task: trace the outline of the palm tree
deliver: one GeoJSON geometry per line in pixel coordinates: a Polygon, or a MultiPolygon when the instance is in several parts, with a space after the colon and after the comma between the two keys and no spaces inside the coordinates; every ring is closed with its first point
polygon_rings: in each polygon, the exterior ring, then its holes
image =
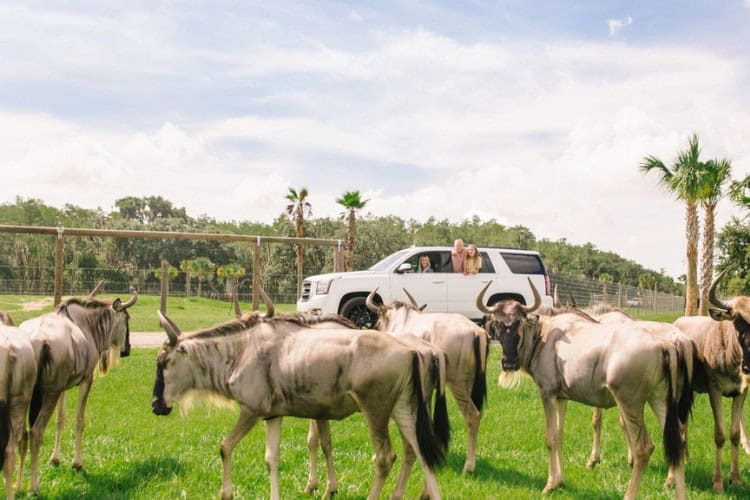
{"type": "MultiPolygon", "coordinates": [[[[286,207],[287,214],[294,220],[296,227],[296,238],[304,238],[304,229],[305,213],[310,217],[312,216],[311,205],[306,199],[308,195],[308,191],[306,187],[302,187],[298,192],[289,186],[286,198],[290,203],[286,207]]],[[[295,245],[297,257],[297,297],[299,297],[303,278],[304,249],[302,244],[295,245]]]]}
{"type": "Polygon", "coordinates": [[[750,215],[750,175],[746,175],[745,178],[739,181],[733,181],[730,187],[730,197],[735,204],[749,212],[745,216],[746,220],[750,215]]]}
{"type": "Polygon", "coordinates": [[[346,270],[350,272],[353,268],[354,243],[355,237],[356,211],[362,209],[369,200],[362,200],[360,196],[360,192],[358,191],[349,191],[344,193],[341,198],[335,200],[337,203],[343,206],[346,210],[341,213],[341,218],[348,221],[348,244],[346,262],[346,270]]]}
{"type": "Polygon", "coordinates": [[[640,170],[645,174],[654,170],[661,174],[660,183],[679,200],[684,201],[686,205],[687,274],[685,316],[696,315],[698,297],[697,288],[697,264],[698,256],[699,224],[697,208],[701,193],[703,168],[699,159],[700,151],[697,134],[690,136],[688,149],[679,153],[676,161],[669,168],[659,159],[653,156],[644,157],[640,165],[640,170]]]}
{"type": "Polygon", "coordinates": [[[198,257],[193,260],[193,273],[197,276],[198,280],[197,296],[202,297],[202,287],[204,280],[210,279],[214,275],[215,271],[216,265],[206,257],[198,257]]]}
{"type": "Polygon", "coordinates": [[[185,295],[190,297],[191,293],[191,279],[194,273],[195,269],[195,265],[194,260],[186,260],[188,259],[180,261],[180,270],[185,273],[186,277],[185,282],[185,295]]]}
{"type": "Polygon", "coordinates": [[[730,180],[731,164],[730,160],[710,160],[703,165],[704,170],[703,181],[700,197],[700,202],[704,209],[703,250],[701,269],[701,280],[699,314],[708,316],[708,293],[713,277],[713,270],[715,226],[715,210],[718,203],[725,194],[724,185],[730,180]]]}

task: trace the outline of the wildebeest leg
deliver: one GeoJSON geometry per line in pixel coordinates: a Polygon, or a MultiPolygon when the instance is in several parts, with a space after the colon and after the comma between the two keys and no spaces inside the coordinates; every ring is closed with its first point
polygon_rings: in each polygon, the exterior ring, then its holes
{"type": "Polygon", "coordinates": [[[318,427],[316,421],[310,418],[309,423],[307,442],[310,459],[309,471],[307,484],[304,490],[305,494],[310,494],[317,489],[318,484],[317,475],[317,468],[318,448],[320,441],[318,427]]]}
{"type": "Polygon", "coordinates": [[[93,374],[83,380],[79,387],[79,392],[77,404],[76,426],[75,449],[75,454],[72,463],[72,467],[79,471],[83,471],[82,452],[82,438],[85,425],[85,410],[88,396],[90,392],[93,381],[93,374]]]}
{"type": "Polygon", "coordinates": [[[642,477],[654,448],[654,446],[649,437],[645,425],[643,411],[644,409],[643,404],[632,404],[626,407],[615,395],[626,432],[630,441],[633,445],[633,466],[631,475],[624,498],[627,500],[635,500],[642,477]]]}
{"type": "Polygon", "coordinates": [[[25,467],[25,462],[28,446],[28,433],[25,426],[22,421],[20,430],[18,450],[19,460],[18,476],[16,482],[16,491],[21,491],[23,488],[23,479],[25,467]]]}
{"type": "Polygon", "coordinates": [[[377,500],[383,488],[385,481],[396,458],[396,454],[393,450],[388,429],[389,412],[380,403],[379,408],[374,404],[372,409],[364,406],[360,407],[367,421],[375,453],[376,472],[374,481],[368,495],[368,500],[377,500]]]}
{"type": "Polygon", "coordinates": [[[266,443],[265,460],[269,475],[271,487],[270,496],[271,500],[280,500],[278,471],[280,456],[280,444],[282,417],[265,420],[266,443]]]}
{"type": "MultiPolygon", "coordinates": [[[[402,465],[397,483],[391,496],[392,500],[403,498],[411,470],[416,459],[416,451],[411,445],[399,426],[399,431],[401,435],[404,452],[403,455],[402,465]]],[[[423,490],[423,495],[427,492],[423,490]]]]}
{"type": "Polygon", "coordinates": [[[305,493],[310,494],[316,489],[318,484],[317,477],[317,469],[318,445],[322,450],[326,460],[327,476],[327,486],[322,498],[326,499],[331,497],[337,490],[337,484],[332,455],[332,450],[329,423],[327,420],[316,420],[310,419],[307,443],[310,454],[310,467],[309,471],[308,482],[305,488],[305,493]]]}
{"type": "MultiPolygon", "coordinates": [[[[740,431],[740,440],[744,449],[747,454],[750,454],[750,440],[747,434],[743,415],[744,411],[744,402],[747,396],[748,390],[746,386],[738,398],[741,400],[737,402],[740,413],[738,417],[740,424],[739,423],[740,431]]],[[[743,378],[745,377],[743,374],[743,378]]]]}
{"type": "Polygon", "coordinates": [[[316,420],[315,424],[320,442],[321,450],[322,448],[326,460],[327,478],[327,486],[322,498],[327,499],[337,492],[337,483],[335,471],[332,454],[332,448],[329,424],[329,420],[316,420]]]}
{"type": "Polygon", "coordinates": [[[60,464],[61,458],[61,443],[66,417],[66,411],[65,392],[62,392],[58,401],[57,408],[58,412],[57,417],[55,438],[53,451],[50,460],[52,464],[56,466],[60,464]]]}
{"type": "Polygon", "coordinates": [[[543,398],[543,402],[546,424],[545,443],[548,449],[549,454],[548,473],[548,480],[542,494],[545,494],[550,492],[564,484],[564,480],[561,457],[562,439],[562,430],[564,425],[565,405],[565,401],[560,401],[554,397],[543,398]]]}
{"type": "Polygon", "coordinates": [[[715,465],[712,478],[713,490],[718,493],[723,492],[722,455],[722,449],[725,442],[725,436],[723,420],[723,411],[722,407],[721,394],[714,389],[709,388],[708,393],[714,421],[714,439],[716,451],[715,452],[715,465]]]}
{"type": "Polygon", "coordinates": [[[475,471],[476,451],[476,447],[481,416],[480,412],[476,407],[471,398],[470,393],[472,384],[467,380],[460,383],[449,380],[448,385],[461,412],[465,421],[467,429],[467,453],[463,470],[464,473],[469,473],[475,471]]]}
{"type": "MultiPolygon", "coordinates": [[[[9,411],[10,419],[10,436],[8,450],[4,466],[6,470],[6,493],[9,499],[13,497],[13,474],[15,471],[16,452],[22,453],[22,458],[25,457],[25,450],[22,451],[22,446],[26,447],[26,429],[24,420],[29,403],[29,398],[16,397],[11,398],[9,411]]],[[[20,461],[19,468],[18,484],[15,489],[20,490],[22,486],[23,470],[23,463],[20,461]]]]}
{"type": "Polygon", "coordinates": [[[424,474],[425,480],[421,498],[428,498],[434,500],[440,500],[440,495],[437,481],[433,471],[427,464],[419,451],[419,445],[417,440],[415,416],[410,407],[402,398],[396,405],[393,412],[393,418],[397,425],[402,438],[404,449],[404,458],[401,473],[396,487],[391,498],[402,498],[415,458],[418,458],[424,474]]]}
{"type": "Polygon", "coordinates": [[[592,419],[593,437],[592,448],[589,460],[586,465],[588,468],[592,468],[601,461],[601,448],[600,441],[601,437],[602,415],[602,410],[595,406],[593,409],[592,419]]]}
{"type": "Polygon", "coordinates": [[[231,464],[232,458],[232,452],[237,443],[249,432],[257,421],[258,417],[252,413],[250,409],[241,405],[239,418],[232,430],[223,440],[220,447],[220,451],[223,467],[222,485],[221,496],[222,500],[229,500],[232,496],[231,464]]]}
{"type": "Polygon", "coordinates": [[[740,429],[743,422],[743,409],[746,393],[743,393],[732,399],[732,405],[730,431],[731,455],[730,484],[740,484],[741,482],[738,463],[738,459],[740,439],[740,429]]]}
{"type": "Polygon", "coordinates": [[[61,393],[46,393],[43,397],[39,413],[31,429],[30,443],[31,453],[31,471],[30,492],[37,494],[39,493],[39,456],[43,434],[47,424],[54,411],[56,405],[60,397],[61,393]]]}

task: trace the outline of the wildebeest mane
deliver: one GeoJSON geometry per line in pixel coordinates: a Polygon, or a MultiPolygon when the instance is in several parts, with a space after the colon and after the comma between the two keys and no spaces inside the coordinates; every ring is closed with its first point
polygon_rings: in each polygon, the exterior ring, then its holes
{"type": "Polygon", "coordinates": [[[76,297],[72,297],[66,299],[59,304],[55,310],[59,312],[62,311],[71,305],[77,305],[87,309],[96,308],[109,307],[113,304],[111,301],[96,299],[97,298],[81,299],[76,297]]]}
{"type": "Polygon", "coordinates": [[[633,319],[633,317],[625,311],[620,308],[614,306],[606,303],[598,303],[588,308],[588,313],[592,315],[602,315],[613,312],[621,313],[631,319],[633,319]]]}
{"type": "Polygon", "coordinates": [[[14,322],[9,314],[3,311],[0,311],[0,323],[4,324],[7,326],[14,326],[14,322]]]}
{"type": "Polygon", "coordinates": [[[705,335],[705,340],[701,354],[708,366],[717,371],[724,373],[729,373],[738,370],[742,359],[742,349],[733,327],[729,327],[727,323],[722,322],[719,329],[719,335],[705,335]]]}
{"type": "Polygon", "coordinates": [[[584,311],[575,307],[567,306],[554,307],[552,306],[543,305],[534,311],[535,314],[542,316],[556,316],[564,314],[574,314],[594,323],[599,323],[591,315],[584,311]]]}

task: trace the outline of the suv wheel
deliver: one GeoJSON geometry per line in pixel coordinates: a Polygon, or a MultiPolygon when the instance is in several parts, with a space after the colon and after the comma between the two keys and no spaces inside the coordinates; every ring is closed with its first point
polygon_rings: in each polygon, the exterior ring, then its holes
{"type": "Polygon", "coordinates": [[[347,300],[343,305],[341,309],[341,315],[345,317],[361,328],[373,328],[377,320],[377,316],[368,309],[365,302],[367,298],[363,297],[354,297],[347,300]]]}

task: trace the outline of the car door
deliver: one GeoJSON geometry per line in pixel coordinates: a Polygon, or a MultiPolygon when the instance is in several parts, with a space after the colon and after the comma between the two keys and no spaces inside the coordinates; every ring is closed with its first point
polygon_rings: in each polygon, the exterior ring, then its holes
{"type": "Polygon", "coordinates": [[[399,264],[409,263],[412,271],[402,272],[394,272],[390,279],[390,292],[392,300],[398,300],[409,303],[409,299],[404,292],[405,288],[421,306],[426,304],[425,312],[446,312],[446,280],[448,273],[444,272],[446,267],[445,263],[450,257],[449,252],[431,251],[424,251],[411,255],[399,264]],[[430,260],[432,272],[417,272],[419,259],[426,254],[430,260]]]}
{"type": "Polygon", "coordinates": [[[475,305],[476,298],[479,292],[492,278],[494,273],[494,269],[488,255],[484,252],[479,252],[482,259],[482,268],[478,274],[465,275],[462,273],[450,273],[447,277],[447,302],[446,304],[447,312],[463,314],[471,319],[479,319],[482,315],[478,310],[475,305]]]}

